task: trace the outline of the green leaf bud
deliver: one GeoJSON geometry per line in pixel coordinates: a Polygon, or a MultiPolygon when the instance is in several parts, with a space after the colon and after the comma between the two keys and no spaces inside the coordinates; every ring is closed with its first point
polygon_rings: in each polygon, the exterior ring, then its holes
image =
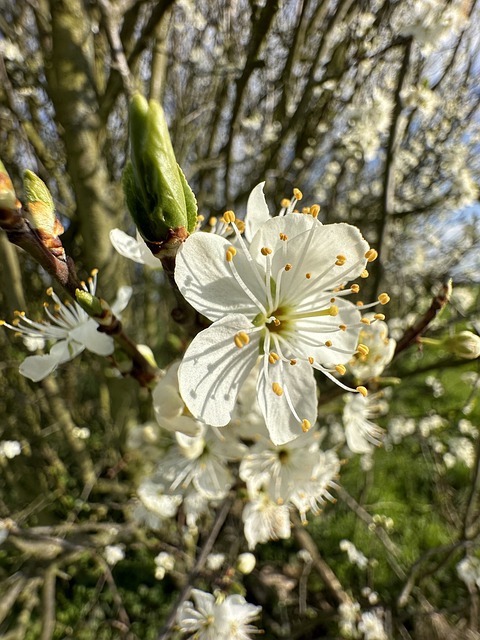
{"type": "Polygon", "coordinates": [[[55,207],[53,199],[50,192],[44,182],[32,171],[26,170],[24,173],[24,187],[28,210],[35,228],[52,235],[58,235],[63,229],[60,232],[55,212],[55,207]]]}
{"type": "Polygon", "coordinates": [[[17,200],[14,188],[11,180],[2,161],[0,159],[0,209],[17,209],[17,200]]]}
{"type": "Polygon", "coordinates": [[[195,197],[176,161],[163,110],[160,104],[152,100],[149,102],[137,93],[131,100],[129,112],[130,160],[125,169],[123,179],[123,186],[128,208],[141,234],[147,241],[160,243],[169,239],[172,230],[183,228],[190,234],[196,226],[197,206],[195,197]]]}

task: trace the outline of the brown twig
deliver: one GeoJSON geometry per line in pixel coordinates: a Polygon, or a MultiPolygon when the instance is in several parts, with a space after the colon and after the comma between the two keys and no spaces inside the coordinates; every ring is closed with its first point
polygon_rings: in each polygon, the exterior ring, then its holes
{"type": "MultiPolygon", "coordinates": [[[[9,241],[18,246],[35,259],[38,264],[57,281],[72,298],[76,301],[76,291],[83,289],[82,283],[77,275],[74,261],[66,255],[60,241],[57,241],[56,246],[48,247],[41,233],[32,227],[28,220],[23,216],[20,203],[16,209],[0,209],[0,228],[4,230],[9,241]]],[[[111,313],[106,324],[104,316],[91,316],[102,324],[99,330],[111,336],[129,357],[132,362],[132,368],[128,373],[133,377],[143,386],[147,386],[157,377],[158,372],[139,351],[136,345],[124,331],[121,322],[111,313]]]]}
{"type": "Polygon", "coordinates": [[[157,640],[169,640],[177,615],[178,611],[181,606],[188,598],[194,582],[198,576],[219,534],[231,508],[232,502],[232,496],[227,496],[217,512],[216,517],[211,529],[210,533],[199,554],[194,566],[187,579],[187,581],[170,613],[164,626],[157,637],[157,640]]]}
{"type": "Polygon", "coordinates": [[[312,559],[312,565],[319,574],[331,596],[335,599],[337,605],[344,603],[352,603],[351,598],[343,588],[340,582],[334,572],[321,556],[315,542],[298,518],[294,515],[294,528],[293,530],[295,538],[302,548],[308,551],[312,559]]]}
{"type": "Polygon", "coordinates": [[[428,310],[415,322],[413,326],[406,330],[404,334],[397,344],[394,356],[395,358],[404,350],[416,342],[420,335],[425,331],[428,326],[435,318],[441,310],[445,307],[449,300],[451,292],[451,281],[446,282],[448,283],[443,284],[438,294],[434,296],[428,310]]]}

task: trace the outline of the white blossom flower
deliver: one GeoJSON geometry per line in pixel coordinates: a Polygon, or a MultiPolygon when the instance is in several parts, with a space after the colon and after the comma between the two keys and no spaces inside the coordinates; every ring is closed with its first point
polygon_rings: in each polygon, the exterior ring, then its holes
{"type": "Polygon", "coordinates": [[[12,459],[21,454],[21,445],[19,441],[13,440],[5,440],[0,442],[0,458],[5,457],[3,458],[12,459]]]}
{"type": "Polygon", "coordinates": [[[249,640],[252,633],[257,633],[259,629],[250,623],[260,615],[261,607],[250,604],[240,595],[231,595],[222,600],[221,598],[216,599],[213,595],[196,589],[191,590],[192,601],[187,601],[180,607],[177,617],[177,622],[181,632],[189,634],[188,637],[197,640],[249,640]]]}
{"type": "Polygon", "coordinates": [[[340,631],[343,637],[352,639],[354,638],[358,638],[357,625],[357,621],[360,611],[360,606],[358,602],[349,600],[340,604],[338,611],[340,617],[339,624],[340,631]]]}
{"type": "Polygon", "coordinates": [[[471,587],[475,585],[480,589],[480,558],[473,556],[467,556],[458,563],[456,567],[458,576],[466,585],[471,587]]]}
{"type": "Polygon", "coordinates": [[[383,437],[383,430],[369,419],[377,416],[379,412],[378,399],[378,394],[373,395],[375,396],[363,397],[360,395],[346,397],[343,415],[343,419],[347,444],[352,453],[368,454],[372,452],[374,447],[380,445],[383,437]]]}
{"type": "Polygon", "coordinates": [[[244,524],[244,533],[250,550],[254,549],[257,544],[279,539],[289,539],[291,532],[289,509],[288,505],[280,505],[270,499],[268,495],[260,493],[257,497],[251,500],[245,505],[242,516],[244,524]]]}
{"type": "Polygon", "coordinates": [[[346,539],[340,540],[339,546],[341,550],[346,552],[350,563],[355,565],[361,569],[366,569],[368,565],[368,558],[360,551],[356,547],[352,542],[346,539]]]}
{"type": "Polygon", "coordinates": [[[192,483],[195,490],[204,495],[207,499],[221,499],[227,494],[234,481],[232,473],[228,466],[229,461],[240,460],[247,450],[246,446],[229,436],[229,430],[224,436],[215,429],[202,425],[201,432],[195,436],[189,436],[182,433],[175,433],[176,442],[162,459],[159,465],[157,474],[169,487],[170,491],[184,490],[192,483]]]}
{"type": "Polygon", "coordinates": [[[261,438],[255,445],[251,447],[249,453],[241,460],[239,474],[241,479],[246,482],[248,490],[250,496],[254,497],[261,491],[267,492],[271,499],[281,504],[288,502],[292,494],[301,486],[310,480],[319,457],[318,433],[311,432],[303,434],[297,439],[284,445],[275,446],[268,438],[261,438]]]}
{"type": "Polygon", "coordinates": [[[388,325],[379,318],[379,314],[366,314],[363,319],[364,323],[359,335],[359,341],[368,348],[368,353],[357,353],[349,363],[348,368],[357,380],[366,380],[380,376],[393,357],[396,345],[396,341],[388,337],[388,325]]]}
{"type": "Polygon", "coordinates": [[[361,613],[361,619],[358,625],[358,630],[364,634],[364,640],[388,640],[388,637],[385,631],[383,623],[376,610],[361,613]]]}
{"type": "MultiPolygon", "coordinates": [[[[54,311],[50,311],[48,305],[43,306],[49,322],[36,322],[31,320],[22,312],[16,312],[16,318],[11,325],[1,320],[0,323],[24,337],[35,338],[42,338],[54,343],[48,354],[29,356],[24,360],[19,369],[20,373],[35,382],[42,380],[56,369],[58,365],[70,361],[86,349],[98,355],[106,356],[112,354],[114,350],[114,342],[111,337],[98,331],[98,323],[86,313],[76,301],[72,305],[68,302],[63,303],[50,287],[47,292],[54,302],[54,311]]],[[[132,291],[131,287],[123,286],[118,291],[117,298],[111,306],[112,312],[117,316],[124,310],[131,296],[132,291]]],[[[83,283],[84,290],[94,295],[96,290],[97,275],[95,270],[87,283],[83,283]]]]}
{"type": "Polygon", "coordinates": [[[142,264],[158,270],[162,266],[160,260],[155,257],[147,246],[145,242],[137,230],[136,239],[117,228],[116,228],[111,230],[109,235],[111,243],[119,254],[137,263],[142,264]]]}
{"type": "Polygon", "coordinates": [[[207,569],[211,571],[218,572],[224,563],[225,561],[225,554],[221,553],[210,553],[207,557],[206,561],[206,565],[207,569]]]}
{"type": "Polygon", "coordinates": [[[189,413],[181,396],[180,395],[178,381],[178,369],[181,362],[174,362],[167,369],[164,376],[159,380],[152,392],[152,399],[156,420],[161,427],[170,431],[178,431],[188,435],[196,435],[201,431],[202,427],[200,423],[189,413]]]}
{"type": "Polygon", "coordinates": [[[140,501],[136,506],[133,512],[134,519],[145,524],[152,529],[159,529],[163,521],[172,518],[176,515],[178,508],[182,502],[182,496],[180,492],[169,494],[165,486],[155,481],[151,478],[145,478],[142,482],[137,490],[137,495],[140,501]]]}
{"type": "Polygon", "coordinates": [[[124,559],[125,556],[124,545],[119,544],[115,545],[106,545],[104,552],[105,558],[107,562],[110,566],[114,566],[116,564],[120,561],[124,559]]]}
{"type": "Polygon", "coordinates": [[[155,578],[158,580],[163,580],[167,572],[173,571],[175,564],[175,559],[173,555],[169,553],[165,552],[161,552],[155,557],[154,561],[156,566],[155,571],[155,578]]]}
{"type": "Polygon", "coordinates": [[[340,462],[334,450],[319,451],[319,458],[310,479],[297,487],[290,497],[290,501],[298,510],[303,524],[307,524],[306,514],[310,511],[315,515],[320,514],[321,509],[327,500],[334,502],[334,497],[330,494],[329,489],[335,487],[335,480],[338,476],[340,469],[340,462]]]}
{"type": "MultiPolygon", "coordinates": [[[[376,256],[356,228],[347,224],[322,225],[313,215],[291,214],[267,220],[256,233],[248,249],[238,231],[232,211],[226,222],[232,225],[237,235],[238,251],[225,239],[213,234],[195,233],[181,246],[176,259],[175,281],[189,303],[214,323],[197,335],[187,350],[179,369],[180,392],[187,406],[194,416],[213,426],[225,426],[230,420],[239,390],[260,357],[262,361],[257,384],[257,398],[272,440],[276,445],[288,442],[310,428],[317,418],[315,368],[349,390],[332,374],[345,372],[345,365],[356,351],[361,317],[357,306],[345,300],[344,296],[359,289],[357,284],[345,290],[345,282],[363,274],[367,262],[376,256]]],[[[384,303],[388,301],[388,295],[382,294],[379,299],[384,303]]]]}
{"type": "Polygon", "coordinates": [[[11,528],[12,523],[14,522],[9,519],[0,519],[0,545],[7,539],[11,528]]]}
{"type": "Polygon", "coordinates": [[[455,5],[441,0],[416,0],[403,16],[403,25],[400,25],[400,34],[406,36],[413,36],[420,45],[424,54],[428,54],[442,42],[458,33],[467,22],[467,17],[464,7],[460,4],[455,5]]]}

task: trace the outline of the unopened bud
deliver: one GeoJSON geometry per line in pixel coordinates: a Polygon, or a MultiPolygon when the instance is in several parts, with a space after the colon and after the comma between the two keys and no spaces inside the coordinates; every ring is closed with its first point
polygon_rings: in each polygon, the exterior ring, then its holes
{"type": "Polygon", "coordinates": [[[237,561],[237,568],[240,573],[247,575],[251,573],[255,567],[256,563],[256,559],[253,553],[246,552],[239,555],[237,561]]]}
{"type": "Polygon", "coordinates": [[[477,359],[480,355],[480,336],[473,333],[473,332],[465,330],[453,336],[445,338],[441,343],[441,344],[446,350],[460,358],[469,359],[477,359]]]}
{"type": "Polygon", "coordinates": [[[102,316],[104,312],[101,302],[97,297],[93,295],[89,292],[82,289],[76,289],[75,294],[75,298],[78,303],[89,315],[97,318],[102,316]]]}
{"type": "Polygon", "coordinates": [[[137,93],[132,99],[129,110],[130,161],[125,168],[123,179],[123,186],[128,208],[142,236],[148,241],[158,243],[168,240],[171,236],[172,230],[183,229],[190,233],[195,229],[197,221],[197,206],[195,197],[187,182],[185,177],[176,160],[162,107],[154,100],[148,101],[137,93]]]}

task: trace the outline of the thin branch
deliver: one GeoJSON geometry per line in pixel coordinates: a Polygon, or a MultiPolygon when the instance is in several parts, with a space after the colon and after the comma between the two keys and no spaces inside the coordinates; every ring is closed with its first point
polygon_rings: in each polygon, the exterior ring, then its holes
{"type": "Polygon", "coordinates": [[[399,551],[395,545],[390,539],[385,530],[381,527],[377,525],[371,515],[342,487],[337,487],[336,492],[340,498],[368,527],[376,535],[383,545],[388,553],[386,557],[388,563],[399,579],[405,579],[406,573],[397,560],[399,555],[399,551]]]}
{"type": "Polygon", "coordinates": [[[205,563],[207,558],[211,551],[227,517],[233,502],[232,497],[229,495],[220,506],[217,513],[209,535],[204,544],[199,554],[194,566],[187,579],[187,581],[170,613],[164,626],[157,637],[157,640],[170,640],[171,634],[177,615],[179,609],[189,596],[194,583],[205,563]]]}
{"type": "Polygon", "coordinates": [[[417,343],[417,340],[448,302],[451,294],[451,281],[442,285],[438,294],[434,296],[428,310],[415,322],[413,326],[406,330],[404,334],[397,344],[394,357],[413,344],[417,343]]]}
{"type": "Polygon", "coordinates": [[[300,546],[308,552],[312,559],[312,564],[320,576],[330,594],[335,600],[337,605],[344,603],[351,603],[352,601],[349,595],[343,588],[340,582],[334,572],[321,556],[315,542],[308,532],[297,517],[293,515],[294,527],[293,531],[296,539],[300,546]]]}

